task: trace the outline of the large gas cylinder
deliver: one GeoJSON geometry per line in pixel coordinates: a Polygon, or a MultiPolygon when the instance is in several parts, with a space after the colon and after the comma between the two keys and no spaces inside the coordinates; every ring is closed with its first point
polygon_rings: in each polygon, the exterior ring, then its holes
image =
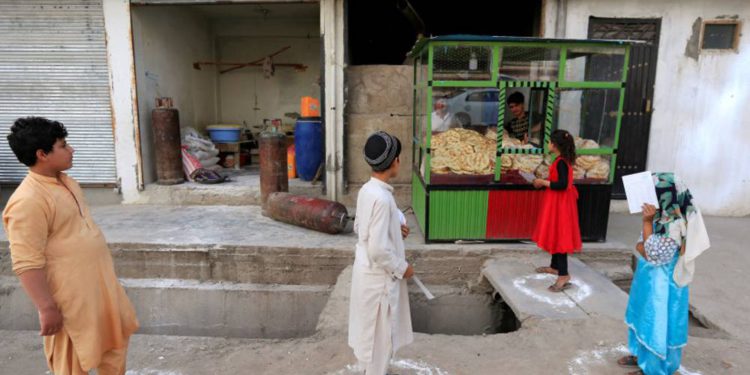
{"type": "Polygon", "coordinates": [[[152,128],[153,132],[156,166],[157,184],[168,185],[178,184],[184,182],[184,174],[181,155],[181,142],[178,110],[172,107],[172,102],[171,98],[156,98],[156,107],[152,112],[152,128]]]}
{"type": "Polygon", "coordinates": [[[261,203],[265,205],[269,194],[276,192],[288,192],[288,186],[287,155],[286,138],[284,134],[276,132],[263,132],[260,136],[259,146],[261,203]]]}
{"type": "Polygon", "coordinates": [[[275,220],[330,234],[336,234],[351,230],[348,226],[350,219],[348,215],[346,207],[340,203],[322,199],[299,196],[281,192],[270,194],[266,203],[263,207],[262,214],[275,220]]]}

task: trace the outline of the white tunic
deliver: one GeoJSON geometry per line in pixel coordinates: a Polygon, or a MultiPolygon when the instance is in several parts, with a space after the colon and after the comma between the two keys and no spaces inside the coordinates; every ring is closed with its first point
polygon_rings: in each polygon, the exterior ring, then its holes
{"type": "Polygon", "coordinates": [[[358,235],[358,239],[352,276],[352,285],[350,301],[349,328],[348,342],[358,360],[365,363],[373,361],[373,344],[375,340],[376,324],[390,324],[390,328],[393,352],[413,341],[413,337],[406,280],[401,279],[408,266],[405,257],[405,250],[399,217],[400,213],[392,194],[394,188],[380,180],[372,178],[361,188],[358,196],[354,228],[358,235]],[[380,308],[390,309],[388,322],[378,322],[378,312],[380,308]]]}
{"type": "Polygon", "coordinates": [[[446,112],[442,116],[435,111],[433,111],[431,117],[431,126],[433,132],[441,132],[446,131],[453,127],[454,127],[454,118],[453,114],[446,112]]]}

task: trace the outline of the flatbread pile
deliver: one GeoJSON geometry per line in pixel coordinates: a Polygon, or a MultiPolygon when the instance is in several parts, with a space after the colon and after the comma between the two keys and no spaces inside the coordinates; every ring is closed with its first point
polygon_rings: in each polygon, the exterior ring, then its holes
{"type": "MultiPolygon", "coordinates": [[[[607,179],[609,178],[610,166],[610,161],[599,155],[581,155],[576,158],[576,161],[574,171],[574,178],[607,179]],[[577,174],[583,177],[575,177],[577,174]]],[[[577,149],[595,149],[600,147],[598,143],[593,140],[575,137],[574,141],[577,149]]]]}
{"type": "MultiPolygon", "coordinates": [[[[479,175],[493,174],[495,170],[497,133],[489,129],[485,136],[473,130],[454,128],[445,132],[433,134],[431,145],[432,150],[431,173],[442,174],[449,173],[479,175]]],[[[554,162],[550,155],[526,154],[503,154],[500,159],[502,173],[514,170],[535,174],[539,178],[548,178],[550,165],[554,162]]],[[[574,167],[574,179],[608,179],[610,170],[610,161],[599,155],[583,155],[577,157],[574,167]]],[[[530,149],[534,147],[511,137],[504,131],[501,145],[505,148],[513,148],[530,149]]],[[[592,149],[599,148],[599,144],[593,140],[575,137],[576,149],[592,149]]]]}
{"type": "Polygon", "coordinates": [[[433,134],[431,144],[432,153],[431,172],[439,174],[449,173],[483,175],[494,173],[496,154],[495,141],[472,130],[457,128],[440,133],[433,134]]]}

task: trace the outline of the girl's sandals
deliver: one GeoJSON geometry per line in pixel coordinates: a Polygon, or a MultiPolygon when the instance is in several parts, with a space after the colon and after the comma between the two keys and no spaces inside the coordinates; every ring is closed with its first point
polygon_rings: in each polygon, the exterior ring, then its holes
{"type": "Polygon", "coordinates": [[[558,293],[571,288],[574,285],[570,282],[566,282],[561,286],[556,283],[549,286],[548,289],[551,292],[558,293]]]}
{"type": "Polygon", "coordinates": [[[558,271],[555,269],[551,267],[537,267],[535,270],[536,273],[558,275],[558,271]]]}
{"type": "Polygon", "coordinates": [[[624,367],[638,367],[637,358],[637,357],[631,355],[627,355],[627,356],[622,357],[617,360],[617,364],[624,367]]]}

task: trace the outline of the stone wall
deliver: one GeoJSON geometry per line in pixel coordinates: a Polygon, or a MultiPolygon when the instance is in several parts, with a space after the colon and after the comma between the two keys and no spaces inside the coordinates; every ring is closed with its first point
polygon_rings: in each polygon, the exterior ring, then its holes
{"type": "Polygon", "coordinates": [[[344,198],[345,204],[356,202],[356,194],[360,187],[369,179],[370,169],[361,156],[366,138],[374,131],[383,130],[398,137],[402,142],[401,167],[398,177],[393,181],[397,200],[400,206],[410,206],[410,192],[412,157],[412,124],[411,120],[413,104],[412,92],[413,70],[411,66],[396,66],[379,65],[375,66],[349,66],[346,71],[347,86],[346,91],[347,105],[345,119],[345,151],[344,160],[347,180],[349,185],[349,194],[344,198]]]}

